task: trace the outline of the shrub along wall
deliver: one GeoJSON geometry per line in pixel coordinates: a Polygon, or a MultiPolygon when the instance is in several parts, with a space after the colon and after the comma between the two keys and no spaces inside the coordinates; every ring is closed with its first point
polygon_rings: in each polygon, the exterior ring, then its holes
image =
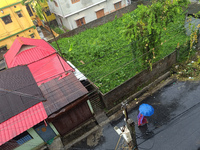
{"type": "Polygon", "coordinates": [[[105,104],[107,109],[109,109],[115,106],[119,102],[124,100],[145,86],[146,86],[157,79],[160,76],[169,71],[172,66],[172,65],[176,63],[177,52],[175,50],[174,52],[162,59],[154,64],[151,71],[148,69],[144,70],[125,82],[114,89],[105,94],[100,93],[101,96],[105,104]]]}
{"type": "MultiPolygon", "coordinates": [[[[115,18],[116,15],[118,18],[123,16],[123,14],[130,12],[136,9],[138,4],[141,4],[141,3],[145,5],[147,5],[150,3],[146,1],[143,2],[142,0],[140,3],[137,2],[139,1],[134,1],[136,2],[132,2],[132,4],[126,7],[120,9],[105,16],[88,23],[82,26],[65,33],[64,34],[60,34],[56,39],[58,40],[59,38],[70,37],[75,35],[86,30],[87,29],[96,27],[104,24],[110,21],[113,21],[115,18]]],[[[51,43],[55,40],[53,39],[51,40],[50,40],[47,42],[51,43]]]]}

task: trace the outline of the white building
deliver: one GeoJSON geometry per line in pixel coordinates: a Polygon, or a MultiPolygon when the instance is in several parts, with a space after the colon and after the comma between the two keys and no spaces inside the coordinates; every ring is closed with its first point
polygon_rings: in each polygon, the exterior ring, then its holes
{"type": "Polygon", "coordinates": [[[96,19],[115,11],[129,5],[131,0],[54,0],[52,1],[48,0],[49,8],[50,6],[50,11],[56,15],[56,17],[57,21],[60,26],[64,26],[68,29],[71,30],[76,28],[82,25],[90,22],[96,19]]]}

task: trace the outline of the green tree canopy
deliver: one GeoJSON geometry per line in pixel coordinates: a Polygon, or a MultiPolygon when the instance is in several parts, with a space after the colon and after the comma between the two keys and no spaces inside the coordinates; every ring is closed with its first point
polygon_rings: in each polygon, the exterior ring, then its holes
{"type": "Polygon", "coordinates": [[[137,9],[135,10],[133,14],[131,14],[127,15],[125,19],[123,20],[124,24],[122,31],[127,39],[128,39],[130,43],[132,42],[133,43],[132,48],[135,49],[140,52],[140,55],[145,54],[142,58],[144,62],[148,62],[151,65],[153,59],[158,55],[159,55],[159,50],[158,45],[162,45],[161,40],[161,35],[164,30],[166,30],[168,24],[172,22],[176,22],[183,12],[183,8],[188,6],[189,2],[188,0],[159,0],[157,1],[152,1],[152,4],[147,6],[143,5],[139,5],[137,9]],[[133,42],[136,41],[138,42],[133,42]]]}

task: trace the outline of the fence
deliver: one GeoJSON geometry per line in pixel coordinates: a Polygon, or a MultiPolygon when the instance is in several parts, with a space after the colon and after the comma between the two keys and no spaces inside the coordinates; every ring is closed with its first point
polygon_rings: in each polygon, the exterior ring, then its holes
{"type": "MultiPolygon", "coordinates": [[[[108,86],[107,85],[111,86],[112,84],[112,90],[108,90],[107,94],[106,92],[105,94],[105,88],[107,87],[101,87],[99,92],[100,98],[98,98],[98,101],[102,101],[107,109],[110,109],[116,105],[142,89],[144,87],[155,81],[157,78],[164,74],[171,69],[172,66],[178,62],[186,60],[188,58],[189,50],[189,42],[181,46],[173,52],[174,47],[172,48],[164,44],[158,48],[161,50],[161,47],[163,52],[160,57],[158,57],[154,60],[155,62],[152,67],[152,71],[147,64],[142,63],[142,57],[145,55],[134,56],[131,49],[128,47],[124,47],[124,56],[119,56],[121,57],[117,58],[118,61],[110,62],[111,67],[113,65],[114,70],[109,70],[109,72],[106,72],[108,70],[103,70],[104,72],[101,72],[101,69],[105,67],[103,66],[99,67],[99,71],[98,73],[101,77],[100,76],[101,81],[97,80],[93,83],[98,83],[102,82],[102,85],[108,86]],[[121,65],[116,68],[114,68],[114,63],[116,63],[119,61],[123,62],[123,64],[118,64],[121,65]],[[113,88],[114,83],[115,81],[118,86],[114,86],[116,88],[113,88]],[[116,82],[116,80],[122,80],[120,81],[120,85],[116,82]],[[121,72],[125,73],[125,75],[120,75],[121,72]],[[113,80],[109,80],[107,83],[107,79],[111,79],[113,80]],[[166,52],[167,48],[170,51],[166,52]],[[104,90],[104,93],[101,92],[104,90]]],[[[93,105],[97,102],[93,101],[93,105]]],[[[107,61],[102,58],[103,60],[101,61],[107,61]]]]}
{"type": "Polygon", "coordinates": [[[155,80],[161,75],[165,73],[170,69],[172,65],[176,63],[177,52],[175,50],[174,52],[167,56],[163,59],[155,63],[152,68],[152,72],[150,69],[146,69],[125,82],[114,89],[105,94],[100,93],[104,103],[105,103],[106,107],[106,108],[110,109],[111,108],[121,101],[125,99],[136,92],[141,88],[147,85],[155,80]]]}

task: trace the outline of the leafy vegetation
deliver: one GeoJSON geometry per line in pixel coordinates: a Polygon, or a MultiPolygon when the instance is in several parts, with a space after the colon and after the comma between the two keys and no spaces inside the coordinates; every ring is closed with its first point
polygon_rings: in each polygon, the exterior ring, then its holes
{"type": "MultiPolygon", "coordinates": [[[[160,47],[157,47],[163,42],[161,36],[162,38],[162,33],[166,33],[165,30],[167,30],[169,22],[170,23],[176,23],[180,21],[179,17],[180,17],[183,12],[183,11],[182,7],[187,6],[189,2],[189,1],[178,0],[176,1],[167,0],[163,1],[155,0],[157,1],[152,1],[152,4],[147,6],[143,5],[139,5],[137,9],[135,10],[133,14],[131,14],[125,15],[128,17],[124,19],[125,25],[124,24],[123,34],[124,32],[126,38],[131,42],[132,42],[132,47],[138,49],[138,53],[141,55],[145,53],[149,53],[147,54],[142,56],[141,61],[145,63],[150,65],[150,67],[152,66],[152,62],[156,57],[160,55],[160,47]],[[133,42],[135,41],[141,41],[139,42],[133,42]]],[[[138,54],[135,54],[136,58],[138,54]]]]}
{"type": "MultiPolygon", "coordinates": [[[[64,38],[58,40],[59,45],[62,53],[65,58],[70,61],[93,82],[100,88],[101,92],[105,93],[111,90],[125,81],[129,79],[147,67],[144,62],[140,59],[143,55],[140,50],[140,47],[133,47],[132,40],[128,40],[122,33],[126,22],[130,22],[130,16],[137,12],[137,8],[136,10],[130,13],[126,14],[122,17],[118,19],[116,17],[113,22],[109,22],[101,26],[92,29],[88,29],[81,33],[72,37],[64,38]]],[[[184,14],[179,14],[175,23],[168,23],[165,30],[159,32],[160,36],[159,39],[161,44],[155,46],[159,52],[156,58],[152,60],[152,63],[164,57],[174,51],[177,46],[177,44],[182,45],[188,41],[188,37],[185,35],[184,24],[184,14]]],[[[137,45],[142,39],[137,39],[137,45]]],[[[55,42],[51,44],[55,47],[55,42]]]]}
{"type": "Polygon", "coordinates": [[[56,33],[61,34],[65,33],[60,27],[51,25],[51,27],[50,25],[51,29],[55,31],[56,33]]]}
{"type": "Polygon", "coordinates": [[[20,2],[24,5],[28,3],[32,4],[35,10],[38,17],[42,20],[44,19],[43,10],[44,8],[40,5],[45,3],[48,1],[46,0],[23,0],[20,2]]]}

